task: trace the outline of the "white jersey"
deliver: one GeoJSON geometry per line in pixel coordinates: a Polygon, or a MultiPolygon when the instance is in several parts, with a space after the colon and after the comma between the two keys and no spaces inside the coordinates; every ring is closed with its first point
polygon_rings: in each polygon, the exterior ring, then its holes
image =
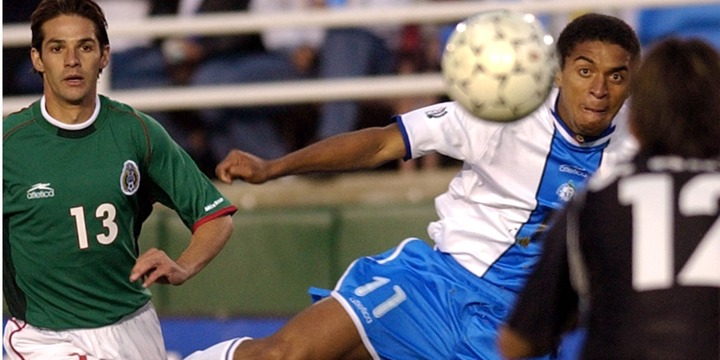
{"type": "Polygon", "coordinates": [[[552,211],[561,207],[585,184],[591,174],[620,161],[628,160],[638,148],[635,139],[629,134],[626,119],[628,109],[624,105],[610,126],[602,135],[592,138],[576,135],[559,119],[554,110],[559,90],[554,89],[540,108],[525,118],[512,123],[498,123],[478,119],[454,102],[440,103],[403,114],[397,120],[405,137],[407,152],[406,158],[416,158],[434,151],[464,162],[462,168],[452,180],[447,191],[434,200],[439,220],[429,224],[428,232],[439,250],[450,254],[469,271],[499,286],[516,291],[520,289],[542,250],[537,236],[547,225],[552,211]]]}

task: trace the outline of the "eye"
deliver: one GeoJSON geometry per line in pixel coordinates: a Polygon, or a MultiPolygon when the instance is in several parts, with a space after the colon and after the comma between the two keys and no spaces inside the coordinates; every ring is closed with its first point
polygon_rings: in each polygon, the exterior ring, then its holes
{"type": "Polygon", "coordinates": [[[578,72],[582,77],[586,77],[590,76],[591,73],[589,69],[585,68],[580,68],[578,72]]]}
{"type": "Polygon", "coordinates": [[[610,77],[611,82],[616,83],[622,83],[624,79],[624,77],[622,74],[618,73],[612,73],[610,77]]]}
{"type": "Polygon", "coordinates": [[[49,52],[57,53],[61,51],[62,49],[63,48],[59,45],[52,45],[54,46],[50,46],[49,50],[51,51],[49,52]]]}
{"type": "Polygon", "coordinates": [[[85,44],[81,46],[81,50],[85,52],[92,52],[94,48],[91,44],[85,44]]]}

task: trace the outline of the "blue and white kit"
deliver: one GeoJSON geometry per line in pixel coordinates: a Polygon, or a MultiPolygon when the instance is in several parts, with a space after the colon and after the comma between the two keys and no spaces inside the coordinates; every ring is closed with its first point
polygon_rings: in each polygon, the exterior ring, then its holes
{"type": "Polygon", "coordinates": [[[510,123],[496,123],[477,119],[454,102],[436,104],[398,116],[397,120],[406,142],[406,159],[417,158],[433,151],[463,161],[463,167],[451,181],[447,191],[434,200],[439,219],[429,224],[428,233],[435,246],[434,250],[421,241],[406,240],[398,247],[376,257],[359,258],[349,267],[332,293],[353,318],[367,348],[375,359],[412,358],[416,359],[467,358],[500,359],[494,345],[497,328],[507,316],[516,296],[539,257],[542,247],[537,237],[548,224],[551,212],[563,206],[587,181],[592,174],[620,161],[628,160],[637,150],[636,140],[629,134],[626,121],[627,107],[623,107],[605,133],[595,137],[583,137],[572,132],[556,115],[555,106],[559,92],[554,88],[545,104],[524,119],[510,123]]]}

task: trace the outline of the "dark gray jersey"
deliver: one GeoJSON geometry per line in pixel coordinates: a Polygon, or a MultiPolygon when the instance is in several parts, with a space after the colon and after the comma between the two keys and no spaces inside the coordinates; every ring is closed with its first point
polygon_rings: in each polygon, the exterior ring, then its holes
{"type": "Polygon", "coordinates": [[[584,355],[584,359],[720,359],[720,189],[720,161],[655,156],[651,157],[640,156],[630,164],[619,166],[611,173],[591,179],[587,192],[573,200],[567,210],[556,218],[555,224],[545,239],[545,252],[536,270],[528,282],[509,322],[510,326],[532,341],[549,348],[578,308],[578,299],[586,299],[587,312],[583,318],[588,334],[584,355]]]}

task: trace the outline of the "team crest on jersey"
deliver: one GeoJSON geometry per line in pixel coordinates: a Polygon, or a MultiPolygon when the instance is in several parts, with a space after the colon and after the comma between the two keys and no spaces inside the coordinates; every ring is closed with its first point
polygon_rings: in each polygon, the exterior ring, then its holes
{"type": "Polygon", "coordinates": [[[136,163],[131,160],[127,160],[124,164],[120,178],[120,185],[123,193],[129,196],[134,194],[138,191],[140,184],[140,172],[138,167],[136,163]]]}
{"type": "Polygon", "coordinates": [[[569,182],[563,184],[557,189],[556,193],[562,200],[566,202],[573,198],[574,193],[575,195],[576,188],[573,182],[569,180],[569,182]]]}
{"type": "Polygon", "coordinates": [[[442,107],[438,108],[426,111],[425,113],[428,118],[438,118],[442,117],[447,114],[447,110],[446,107],[442,107]]]}

